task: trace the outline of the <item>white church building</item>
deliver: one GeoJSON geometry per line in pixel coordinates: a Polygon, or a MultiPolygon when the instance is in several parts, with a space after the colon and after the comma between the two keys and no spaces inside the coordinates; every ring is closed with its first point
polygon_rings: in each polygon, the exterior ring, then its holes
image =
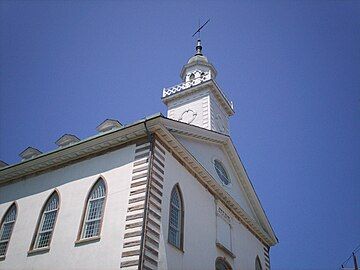
{"type": "Polygon", "coordinates": [[[234,114],[233,104],[226,97],[216,82],[217,71],[202,53],[202,47],[199,39],[195,53],[183,67],[180,75],[183,83],[163,90],[162,100],[168,108],[167,117],[157,114],[127,125],[108,119],[98,126],[96,135],[82,140],[71,134],[66,134],[57,140],[57,149],[43,154],[35,148],[29,147],[20,154],[22,161],[12,165],[0,164],[0,270],[48,269],[57,270],[69,269],[140,270],[144,269],[181,270],[270,270],[269,251],[278,241],[245,170],[229,134],[229,117],[234,114]]]}

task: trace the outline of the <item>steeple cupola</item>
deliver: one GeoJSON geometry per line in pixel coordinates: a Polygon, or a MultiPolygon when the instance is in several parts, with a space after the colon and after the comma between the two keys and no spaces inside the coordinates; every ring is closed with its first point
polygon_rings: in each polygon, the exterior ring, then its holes
{"type": "Polygon", "coordinates": [[[184,82],[186,82],[191,80],[202,76],[203,75],[208,73],[211,78],[215,79],[217,72],[213,65],[208,61],[207,57],[202,54],[202,47],[200,38],[197,42],[196,50],[196,54],[189,59],[187,63],[183,67],[181,71],[180,76],[184,82]]]}
{"type": "Polygon", "coordinates": [[[207,129],[226,134],[229,134],[229,130],[228,117],[234,114],[233,105],[226,97],[215,81],[217,72],[214,66],[208,61],[207,57],[203,55],[201,41],[199,38],[196,45],[196,52],[183,67],[180,74],[183,82],[175,86],[163,89],[162,101],[168,106],[168,117],[172,119],[201,127],[207,129]]]}

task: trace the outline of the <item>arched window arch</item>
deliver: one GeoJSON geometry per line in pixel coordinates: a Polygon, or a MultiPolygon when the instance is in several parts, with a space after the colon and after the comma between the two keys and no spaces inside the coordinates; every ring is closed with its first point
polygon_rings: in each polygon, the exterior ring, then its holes
{"type": "Polygon", "coordinates": [[[255,270],[262,270],[262,266],[259,258],[257,255],[255,262],[255,270]]]}
{"type": "Polygon", "coordinates": [[[215,265],[215,269],[218,270],[232,270],[232,269],[230,265],[225,259],[226,258],[218,257],[216,260],[215,265]]]}
{"type": "Polygon", "coordinates": [[[16,219],[17,215],[17,206],[15,202],[11,204],[11,205],[5,213],[2,219],[1,218],[0,229],[0,257],[5,257],[7,249],[12,233],[16,219]]]}
{"type": "Polygon", "coordinates": [[[48,198],[45,202],[41,210],[33,239],[30,250],[49,247],[52,237],[57,217],[60,203],[59,195],[56,189],[48,198]]]}
{"type": "Polygon", "coordinates": [[[99,178],[94,184],[90,190],[86,200],[79,233],[78,240],[83,239],[91,238],[95,237],[100,236],[101,229],[104,212],[106,197],[106,184],[103,178],[99,178]]]}
{"type": "Polygon", "coordinates": [[[168,238],[168,242],[181,250],[183,250],[184,227],[184,206],[182,197],[179,185],[177,183],[173,188],[171,194],[170,200],[169,221],[168,238]]]}

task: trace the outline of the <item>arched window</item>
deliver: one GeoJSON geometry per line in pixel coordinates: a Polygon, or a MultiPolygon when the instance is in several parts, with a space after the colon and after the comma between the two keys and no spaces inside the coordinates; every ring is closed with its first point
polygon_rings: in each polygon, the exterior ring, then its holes
{"type": "Polygon", "coordinates": [[[216,259],[215,265],[215,269],[218,270],[232,270],[231,266],[229,264],[224,258],[220,257],[216,259]]]}
{"type": "Polygon", "coordinates": [[[184,209],[183,202],[180,189],[178,185],[179,184],[175,185],[171,193],[170,203],[169,220],[168,238],[168,242],[181,250],[183,249],[183,233],[184,227],[183,229],[184,219],[184,209]]]}
{"type": "Polygon", "coordinates": [[[255,270],[262,270],[262,266],[259,258],[257,255],[255,262],[255,270]]]}
{"type": "Polygon", "coordinates": [[[15,203],[13,203],[8,209],[3,217],[1,221],[0,230],[0,257],[4,257],[6,254],[7,249],[12,233],[16,218],[17,214],[17,207],[15,203]]]}
{"type": "Polygon", "coordinates": [[[49,247],[51,241],[56,220],[59,208],[59,196],[56,190],[49,197],[46,201],[40,213],[32,244],[30,250],[35,249],[49,247]]]}
{"type": "Polygon", "coordinates": [[[223,165],[219,160],[215,159],[214,162],[214,166],[217,173],[220,179],[224,185],[229,185],[230,183],[230,179],[226,170],[223,165]]]}
{"type": "Polygon", "coordinates": [[[81,225],[81,229],[79,235],[78,240],[83,239],[95,237],[100,235],[101,228],[104,211],[106,196],[106,186],[104,181],[101,177],[95,183],[91,189],[87,198],[86,203],[86,207],[84,211],[81,225]]]}

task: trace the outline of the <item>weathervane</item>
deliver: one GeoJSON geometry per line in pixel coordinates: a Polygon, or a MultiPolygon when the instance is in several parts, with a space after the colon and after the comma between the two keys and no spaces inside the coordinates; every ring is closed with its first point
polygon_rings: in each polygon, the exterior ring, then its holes
{"type": "Polygon", "coordinates": [[[197,30],[192,36],[193,38],[197,33],[198,35],[198,37],[196,49],[196,54],[194,55],[202,55],[202,49],[200,37],[200,32],[203,27],[211,20],[209,18],[201,27],[200,24],[200,20],[199,23],[199,28],[197,30]]]}
{"type": "Polygon", "coordinates": [[[199,22],[199,28],[197,30],[192,36],[193,38],[198,32],[198,39],[200,39],[200,32],[203,27],[211,20],[209,18],[201,27],[200,24],[200,19],[199,22]]]}

